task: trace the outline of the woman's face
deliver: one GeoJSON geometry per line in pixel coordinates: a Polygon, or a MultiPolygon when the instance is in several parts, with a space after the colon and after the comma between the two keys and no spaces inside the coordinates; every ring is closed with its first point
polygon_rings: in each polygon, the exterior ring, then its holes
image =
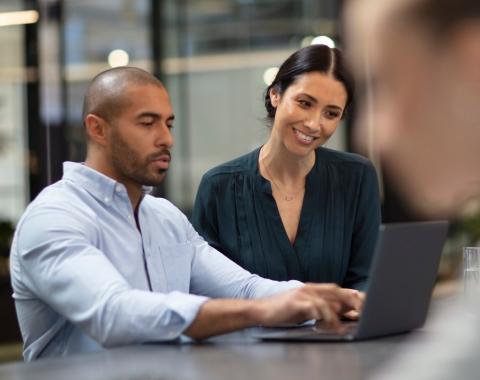
{"type": "Polygon", "coordinates": [[[336,130],[343,114],[347,99],[347,93],[343,84],[328,74],[317,72],[311,72],[302,75],[293,82],[281,96],[274,88],[270,92],[271,103],[276,109],[272,132],[290,153],[300,156],[305,156],[326,142],[336,130]]]}

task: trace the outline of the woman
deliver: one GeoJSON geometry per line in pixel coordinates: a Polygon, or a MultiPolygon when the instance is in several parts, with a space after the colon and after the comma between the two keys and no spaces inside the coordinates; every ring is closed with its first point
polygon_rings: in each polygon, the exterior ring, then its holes
{"type": "Polygon", "coordinates": [[[265,96],[265,106],[272,125],[270,137],[264,145],[250,153],[212,169],[203,176],[197,195],[193,213],[193,223],[198,232],[213,246],[240,265],[253,273],[276,280],[296,279],[306,282],[334,282],[344,287],[364,290],[380,221],[378,186],[374,168],[366,159],[353,154],[335,151],[321,147],[336,130],[352,97],[351,79],[340,52],[323,45],[313,45],[296,51],[281,65],[275,79],[267,89],[265,96]]]}

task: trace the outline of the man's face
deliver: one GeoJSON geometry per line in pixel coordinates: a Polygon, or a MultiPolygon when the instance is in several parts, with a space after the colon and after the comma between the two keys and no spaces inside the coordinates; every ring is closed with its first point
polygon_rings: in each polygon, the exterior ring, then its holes
{"type": "Polygon", "coordinates": [[[473,111],[465,100],[465,81],[460,73],[453,46],[448,44],[438,45],[417,26],[377,21],[377,29],[363,37],[363,42],[359,40],[349,43],[361,43],[368,48],[368,58],[358,56],[361,50],[357,49],[357,73],[370,73],[363,79],[370,91],[370,96],[365,98],[360,107],[362,115],[357,122],[358,136],[370,134],[373,151],[379,156],[381,164],[412,206],[421,214],[434,217],[447,216],[456,213],[466,201],[476,195],[478,188],[477,178],[478,166],[477,150],[478,128],[472,133],[471,116],[473,111]]]}
{"type": "Polygon", "coordinates": [[[173,144],[173,138],[171,132],[174,117],[168,94],[164,88],[152,85],[130,85],[127,89],[125,95],[131,104],[119,111],[119,115],[114,119],[109,127],[107,153],[113,171],[113,175],[116,180],[125,184],[156,186],[160,184],[164,178],[168,169],[171,155],[170,150],[173,144]]]}

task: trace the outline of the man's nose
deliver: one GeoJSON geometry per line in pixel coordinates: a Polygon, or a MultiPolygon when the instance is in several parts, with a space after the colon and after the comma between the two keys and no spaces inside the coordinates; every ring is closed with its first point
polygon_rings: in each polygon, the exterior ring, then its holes
{"type": "Polygon", "coordinates": [[[171,129],[166,124],[162,124],[157,130],[156,138],[155,141],[155,145],[158,146],[165,146],[169,148],[173,147],[174,140],[173,135],[171,129]]]}

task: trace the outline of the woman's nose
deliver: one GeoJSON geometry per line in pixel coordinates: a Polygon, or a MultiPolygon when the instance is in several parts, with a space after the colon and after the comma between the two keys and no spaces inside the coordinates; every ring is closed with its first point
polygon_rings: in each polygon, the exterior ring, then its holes
{"type": "Polygon", "coordinates": [[[308,128],[313,131],[318,131],[322,129],[323,120],[322,120],[321,116],[316,115],[307,119],[305,124],[307,128],[308,128]]]}

